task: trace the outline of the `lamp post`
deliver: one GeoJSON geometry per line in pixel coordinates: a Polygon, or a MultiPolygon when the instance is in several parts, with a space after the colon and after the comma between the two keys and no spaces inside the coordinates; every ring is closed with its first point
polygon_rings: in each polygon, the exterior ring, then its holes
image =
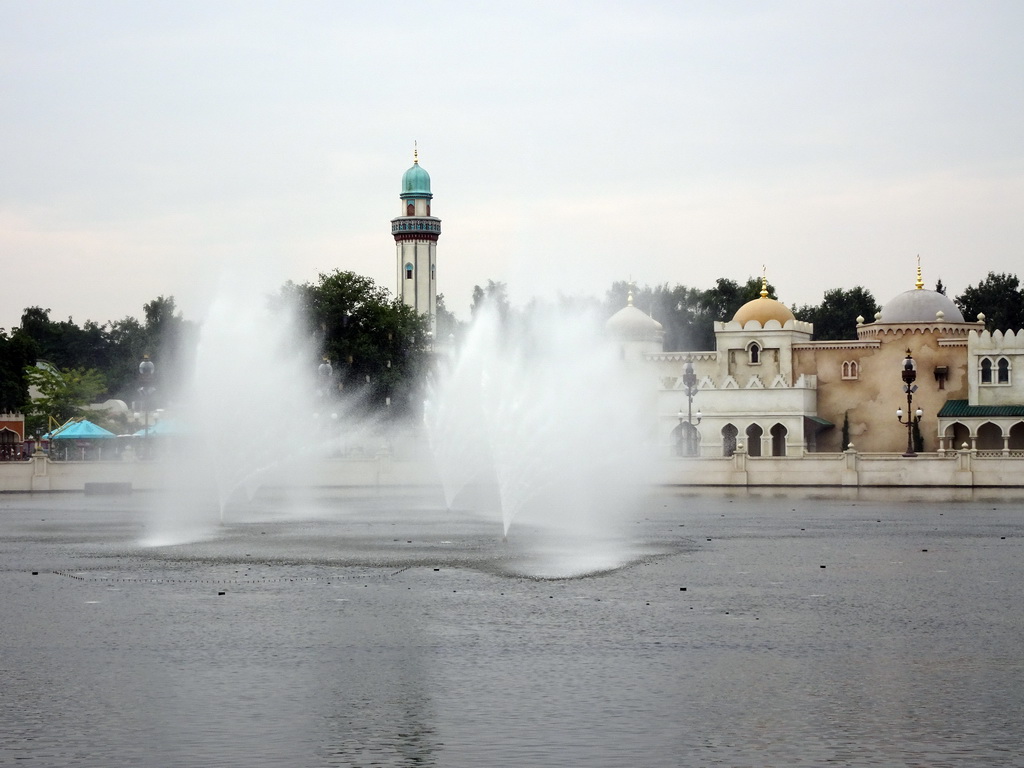
{"type": "Polygon", "coordinates": [[[325,397],[330,388],[331,379],[333,372],[333,368],[328,357],[324,356],[321,363],[317,368],[318,380],[319,384],[318,389],[318,393],[321,398],[325,397]]]}
{"type": "Polygon", "coordinates": [[[912,357],[909,349],[906,350],[906,357],[901,364],[901,373],[904,384],[903,390],[907,397],[907,417],[905,422],[903,408],[897,408],[897,417],[899,422],[906,425],[907,431],[907,448],[903,456],[908,457],[913,457],[917,455],[914,448],[913,430],[920,422],[923,412],[921,408],[913,409],[913,394],[919,389],[914,383],[916,379],[916,364],[912,357]]]}
{"type": "Polygon", "coordinates": [[[681,409],[677,415],[679,420],[680,436],[678,449],[679,455],[692,456],[696,454],[696,424],[700,423],[702,416],[699,409],[696,414],[696,422],[693,421],[692,403],[697,390],[697,378],[691,360],[687,360],[682,378],[688,406],[685,421],[681,409]]]}
{"type": "Polygon", "coordinates": [[[145,353],[138,369],[140,384],[139,391],[144,413],[144,444],[143,456],[149,458],[149,423],[150,399],[155,389],[153,383],[155,367],[148,353],[145,353]]]}

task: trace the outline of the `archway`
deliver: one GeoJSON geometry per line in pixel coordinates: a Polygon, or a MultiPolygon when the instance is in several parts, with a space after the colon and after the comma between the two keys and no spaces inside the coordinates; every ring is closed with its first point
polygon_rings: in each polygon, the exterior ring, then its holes
{"type": "Polygon", "coordinates": [[[944,434],[946,444],[945,447],[950,450],[961,450],[961,447],[966,443],[969,449],[971,444],[970,439],[970,429],[959,421],[946,427],[944,434]]]}
{"type": "Polygon", "coordinates": [[[721,432],[723,444],[723,456],[730,457],[736,452],[738,430],[733,424],[727,424],[722,428],[721,432]]]}
{"type": "Polygon", "coordinates": [[[787,428],[779,422],[772,427],[770,431],[772,439],[772,456],[786,456],[786,438],[788,434],[787,428]]]}
{"type": "Polygon", "coordinates": [[[761,438],[763,434],[763,429],[757,424],[752,424],[746,429],[747,447],[747,454],[753,457],[759,457],[762,455],[761,450],[761,438]]]}
{"type": "Polygon", "coordinates": [[[1003,438],[1001,429],[998,425],[988,422],[979,427],[978,432],[977,449],[990,451],[1003,450],[1003,438]]]}
{"type": "Polygon", "coordinates": [[[1009,431],[1009,449],[1019,451],[1024,450],[1024,422],[1018,422],[1011,427],[1009,431]]]}

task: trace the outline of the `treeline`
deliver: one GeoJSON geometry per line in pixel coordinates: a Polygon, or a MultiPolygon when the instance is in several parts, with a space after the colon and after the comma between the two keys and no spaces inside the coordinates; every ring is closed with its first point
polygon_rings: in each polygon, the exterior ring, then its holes
{"type": "MultiPolygon", "coordinates": [[[[177,310],[174,298],[161,296],[143,305],[143,319],[131,317],[102,324],[90,321],[79,327],[72,319],[52,320],[49,308],[26,307],[19,326],[8,333],[0,329],[0,411],[21,411],[33,419],[32,430],[44,426],[48,416],[61,421],[80,413],[81,404],[111,398],[133,402],[139,385],[137,368],[145,353],[158,365],[155,407],[161,407],[176,383],[191,374],[199,327],[177,310]],[[30,401],[29,383],[41,393],[30,401]]],[[[427,322],[368,278],[339,270],[302,285],[288,283],[267,300],[272,309],[290,301],[298,306],[317,352],[332,363],[332,387],[351,390],[356,386],[370,404],[391,403],[394,416],[415,410],[431,344],[427,322]]],[[[616,281],[602,297],[561,297],[557,303],[607,318],[625,306],[632,289],[633,304],[659,321],[666,331],[665,350],[715,349],[714,322],[729,320],[744,303],[760,296],[762,280],[752,276],[743,283],[722,277],[708,290],[679,285],[635,286],[616,281]]],[[[858,315],[871,322],[880,307],[869,290],[859,287],[826,291],[820,304],[791,307],[797,318],[814,324],[816,340],[855,339],[858,315]]],[[[984,313],[988,329],[1024,328],[1024,293],[1016,275],[992,273],[953,299],[969,321],[984,313]]],[[[490,281],[474,288],[469,321],[461,321],[446,307],[443,295],[438,297],[437,342],[457,341],[484,303],[493,303],[507,324],[523,321],[543,307],[537,298],[520,308],[513,308],[504,283],[490,281]]],[[[777,298],[775,287],[767,284],[768,296],[777,298]]],[[[935,289],[945,294],[941,281],[935,289]]]]}
{"type": "MultiPolygon", "coordinates": [[[[608,318],[627,304],[628,293],[633,292],[633,304],[661,323],[665,330],[665,351],[710,350],[715,348],[714,323],[730,320],[742,305],[760,296],[763,284],[760,278],[750,277],[743,283],[721,277],[710,289],[699,289],[680,285],[636,286],[626,282],[614,282],[602,301],[584,298],[560,297],[559,303],[595,309],[608,318]]],[[[863,317],[866,322],[872,323],[881,306],[868,289],[858,286],[851,289],[834,288],[825,292],[819,304],[790,307],[796,319],[814,324],[814,338],[818,340],[856,339],[857,317],[863,317]]],[[[984,316],[987,330],[1024,328],[1024,291],[1015,275],[990,273],[986,278],[952,299],[967,320],[972,321],[982,312],[984,316]]],[[[502,317],[512,323],[534,311],[539,301],[533,300],[520,310],[510,305],[506,285],[489,280],[486,286],[475,286],[470,314],[475,314],[484,303],[493,302],[498,306],[502,317]]],[[[449,315],[445,320],[453,326],[456,336],[461,324],[449,315]]],[[[767,290],[769,298],[778,299],[775,287],[768,282],[767,290]]],[[[934,289],[945,295],[946,290],[940,280],[934,289]]],[[[439,330],[442,317],[439,309],[439,330]]]]}

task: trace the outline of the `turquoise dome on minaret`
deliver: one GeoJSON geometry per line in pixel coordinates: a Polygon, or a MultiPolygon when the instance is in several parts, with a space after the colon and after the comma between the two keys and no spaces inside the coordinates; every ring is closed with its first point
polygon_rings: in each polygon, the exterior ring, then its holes
{"type": "Polygon", "coordinates": [[[418,151],[414,151],[414,165],[407,170],[403,175],[402,180],[401,193],[401,197],[412,196],[432,197],[430,189],[430,177],[427,171],[420,166],[418,162],[418,151]]]}

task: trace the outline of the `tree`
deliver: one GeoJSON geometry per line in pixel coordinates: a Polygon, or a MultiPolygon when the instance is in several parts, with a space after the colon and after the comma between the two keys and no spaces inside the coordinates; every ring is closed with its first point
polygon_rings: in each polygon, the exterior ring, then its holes
{"type": "Polygon", "coordinates": [[[860,286],[848,290],[839,288],[831,289],[825,292],[820,305],[805,305],[795,310],[794,314],[797,319],[814,324],[814,339],[819,340],[834,340],[855,339],[857,330],[856,317],[861,316],[868,322],[872,321],[879,307],[870,291],[860,286]]]}
{"type": "Polygon", "coordinates": [[[372,280],[349,271],[338,270],[329,274],[320,274],[317,282],[298,286],[289,282],[282,290],[282,298],[291,296],[305,316],[308,328],[317,338],[320,353],[332,361],[341,386],[347,391],[362,392],[370,409],[383,405],[389,397],[395,415],[415,414],[420,400],[418,396],[429,353],[429,326],[427,316],[418,314],[372,280]]]}
{"type": "Polygon", "coordinates": [[[26,418],[26,426],[29,432],[41,434],[48,431],[51,419],[61,425],[70,419],[85,416],[85,406],[94,402],[99,395],[105,391],[106,384],[102,374],[94,369],[73,369],[59,370],[48,364],[30,366],[24,370],[28,384],[36,389],[38,395],[24,405],[22,411],[26,418]]]}
{"type": "Polygon", "coordinates": [[[444,295],[439,293],[436,298],[436,336],[438,342],[445,343],[452,338],[458,338],[461,334],[463,325],[456,317],[453,312],[447,309],[445,301],[444,295]]]}
{"type": "Polygon", "coordinates": [[[508,323],[511,318],[512,312],[505,283],[488,280],[485,289],[478,285],[474,285],[472,295],[471,316],[475,317],[485,304],[493,304],[496,308],[503,325],[508,323]]]}
{"type": "Polygon", "coordinates": [[[0,330],[0,413],[20,411],[29,399],[28,382],[25,369],[36,361],[36,347],[34,342],[26,335],[16,331],[10,338],[0,330]]]}
{"type": "Polygon", "coordinates": [[[1019,286],[1019,278],[1015,275],[990,272],[987,277],[976,286],[970,286],[960,295],[955,298],[955,302],[967,321],[972,321],[982,312],[985,316],[985,326],[988,331],[1016,329],[1024,328],[1024,291],[1019,286]]]}
{"type": "Polygon", "coordinates": [[[662,324],[665,333],[664,346],[665,351],[714,348],[713,324],[703,303],[705,292],[681,285],[670,286],[666,284],[654,287],[644,286],[638,289],[623,280],[613,284],[606,294],[605,308],[608,317],[626,306],[629,293],[633,291],[633,304],[662,324]]]}

